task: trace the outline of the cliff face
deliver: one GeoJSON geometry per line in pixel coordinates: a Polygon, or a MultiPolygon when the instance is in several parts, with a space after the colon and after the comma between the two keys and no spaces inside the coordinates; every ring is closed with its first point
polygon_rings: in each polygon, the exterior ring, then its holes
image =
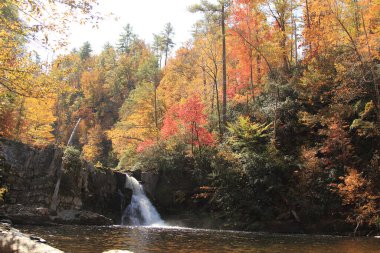
{"type": "MultiPolygon", "coordinates": [[[[6,187],[7,191],[4,197],[3,210],[4,206],[19,205],[41,209],[42,208],[48,209],[50,205],[56,182],[58,177],[57,173],[62,163],[63,150],[52,146],[42,149],[36,149],[24,144],[4,139],[0,139],[0,188],[6,187]]],[[[112,218],[117,222],[125,205],[129,203],[131,193],[125,189],[125,177],[123,174],[114,172],[110,170],[97,169],[90,165],[82,161],[78,170],[74,172],[70,170],[63,173],[61,185],[58,200],[58,212],[65,210],[86,210],[106,215],[112,218]]]]}
{"type": "Polygon", "coordinates": [[[62,151],[50,147],[39,150],[29,147],[21,143],[0,139],[0,162],[3,184],[9,189],[5,197],[6,203],[12,204],[16,204],[45,206],[49,205],[56,175],[56,171],[61,163],[62,151]]]}

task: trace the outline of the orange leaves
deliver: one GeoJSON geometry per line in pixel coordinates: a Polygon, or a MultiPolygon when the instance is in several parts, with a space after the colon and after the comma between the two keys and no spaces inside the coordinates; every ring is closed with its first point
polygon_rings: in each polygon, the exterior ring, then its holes
{"type": "Polygon", "coordinates": [[[179,109],[179,106],[177,105],[173,105],[166,113],[164,117],[163,123],[163,127],[161,129],[160,134],[163,139],[167,139],[173,136],[179,132],[178,124],[176,120],[177,113],[179,109]]]}
{"type": "Polygon", "coordinates": [[[214,141],[213,135],[204,127],[207,123],[207,119],[204,110],[204,106],[200,99],[198,95],[195,95],[187,99],[185,103],[173,106],[166,112],[163,123],[163,126],[160,132],[161,138],[167,140],[176,135],[181,134],[186,138],[191,145],[200,146],[207,145],[205,146],[213,145],[214,141]]]}
{"type": "MultiPolygon", "coordinates": [[[[214,144],[214,137],[205,127],[207,123],[207,118],[204,112],[204,106],[199,97],[200,96],[194,95],[181,104],[175,104],[165,113],[161,130],[159,136],[162,141],[170,141],[174,138],[176,142],[184,141],[193,147],[210,146],[214,144]]],[[[155,145],[157,143],[152,138],[139,143],[136,149],[137,152],[142,152],[146,149],[155,145]]]]}
{"type": "Polygon", "coordinates": [[[364,223],[371,224],[376,224],[378,219],[378,201],[380,198],[380,196],[373,194],[371,187],[370,182],[365,179],[362,174],[353,168],[349,168],[345,176],[341,178],[344,182],[336,186],[337,191],[339,195],[341,195],[344,205],[350,205],[354,207],[354,212],[348,217],[348,221],[352,222],[357,224],[357,229],[359,225],[364,223]]]}
{"type": "Polygon", "coordinates": [[[144,151],[144,150],[153,146],[154,146],[155,143],[156,142],[150,139],[149,139],[144,141],[140,143],[139,143],[136,149],[136,152],[140,153],[144,151]]]}

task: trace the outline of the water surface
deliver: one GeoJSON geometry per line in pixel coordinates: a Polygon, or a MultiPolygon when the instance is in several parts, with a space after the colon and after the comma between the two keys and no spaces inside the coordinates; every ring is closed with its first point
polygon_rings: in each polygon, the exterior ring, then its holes
{"type": "Polygon", "coordinates": [[[332,252],[361,253],[380,252],[380,239],[370,238],[363,238],[311,235],[287,235],[260,233],[254,233],[231,231],[225,231],[171,227],[139,227],[117,226],[102,227],[96,226],[56,226],[50,227],[28,226],[18,227],[22,231],[39,236],[47,240],[49,244],[66,252],[79,253],[94,253],[101,252],[112,249],[122,249],[137,252],[218,252],[241,252],[268,253],[305,252],[313,253],[315,252],[328,253],[332,252]]]}

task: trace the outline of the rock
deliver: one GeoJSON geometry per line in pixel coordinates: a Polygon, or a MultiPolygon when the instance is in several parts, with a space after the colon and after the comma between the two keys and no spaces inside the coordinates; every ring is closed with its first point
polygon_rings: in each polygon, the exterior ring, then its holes
{"type": "MultiPolygon", "coordinates": [[[[46,244],[39,241],[33,240],[16,229],[7,227],[0,225],[0,252],[5,253],[11,253],[15,252],[20,253],[63,253],[63,252],[46,244]]],[[[40,239],[44,241],[41,237],[40,239]]]]}
{"type": "Polygon", "coordinates": [[[104,253],[133,253],[133,252],[126,250],[111,250],[107,251],[102,252],[104,253]]]}
{"type": "MultiPolygon", "coordinates": [[[[15,224],[41,224],[52,223],[49,219],[49,208],[57,179],[58,171],[61,167],[63,151],[60,147],[49,146],[41,149],[32,147],[22,143],[0,138],[0,173],[1,183],[7,186],[8,190],[5,195],[3,202],[0,206],[0,219],[4,218],[12,220],[15,224]],[[2,207],[3,204],[11,209],[2,207]]],[[[97,169],[93,166],[85,161],[80,161],[81,165],[79,173],[75,173],[70,170],[66,173],[59,190],[58,203],[58,211],[75,209],[80,210],[86,210],[112,217],[116,222],[121,217],[125,207],[130,203],[131,195],[125,192],[125,175],[114,171],[110,169],[97,169]]],[[[102,223],[109,223],[102,219],[102,223]]],[[[96,220],[95,218],[88,219],[96,220]]]]}
{"type": "Polygon", "coordinates": [[[5,209],[5,212],[1,214],[1,215],[15,224],[38,225],[45,224],[49,224],[51,223],[49,219],[48,212],[47,210],[39,208],[23,206],[18,204],[16,205],[7,205],[5,209]]]}
{"type": "Polygon", "coordinates": [[[68,210],[63,210],[65,211],[60,211],[57,216],[54,216],[50,217],[52,221],[59,223],[66,224],[87,225],[112,225],[113,221],[110,219],[104,216],[90,211],[68,210]]]}
{"type": "Polygon", "coordinates": [[[48,208],[40,207],[38,208],[36,208],[36,212],[39,214],[44,215],[49,215],[49,209],[48,208]]]}
{"type": "Polygon", "coordinates": [[[12,225],[12,221],[9,219],[1,219],[0,222],[2,224],[7,224],[11,226],[12,225]]]}
{"type": "Polygon", "coordinates": [[[34,241],[37,241],[41,243],[47,243],[47,241],[42,238],[32,235],[29,237],[29,238],[34,241]]]}

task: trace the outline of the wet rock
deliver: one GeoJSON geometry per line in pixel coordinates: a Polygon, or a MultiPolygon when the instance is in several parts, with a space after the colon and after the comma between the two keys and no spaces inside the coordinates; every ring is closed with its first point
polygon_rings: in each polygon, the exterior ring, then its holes
{"type": "Polygon", "coordinates": [[[42,238],[32,235],[29,237],[29,238],[34,241],[36,241],[42,243],[47,243],[47,241],[42,238]]]}
{"type": "Polygon", "coordinates": [[[16,205],[7,205],[0,213],[0,217],[2,217],[11,221],[12,223],[17,224],[37,225],[42,224],[49,224],[51,223],[49,219],[48,210],[45,208],[38,208],[25,206],[18,204],[16,205]]]}
{"type": "Polygon", "coordinates": [[[57,223],[64,224],[90,225],[112,225],[113,221],[110,219],[104,216],[90,211],[68,210],[63,210],[65,211],[60,211],[57,216],[51,217],[50,216],[51,220],[57,223]]]}
{"type": "Polygon", "coordinates": [[[13,252],[22,253],[63,253],[63,252],[46,244],[45,245],[46,241],[39,237],[40,240],[33,240],[28,236],[23,234],[18,230],[13,228],[0,225],[0,252],[5,253],[15,253],[13,252]]]}
{"type": "Polygon", "coordinates": [[[126,250],[111,250],[107,251],[102,252],[104,253],[133,253],[133,252],[126,250]]]}
{"type": "Polygon", "coordinates": [[[11,220],[9,219],[1,219],[0,222],[0,224],[6,224],[11,226],[13,224],[11,220]]]}

